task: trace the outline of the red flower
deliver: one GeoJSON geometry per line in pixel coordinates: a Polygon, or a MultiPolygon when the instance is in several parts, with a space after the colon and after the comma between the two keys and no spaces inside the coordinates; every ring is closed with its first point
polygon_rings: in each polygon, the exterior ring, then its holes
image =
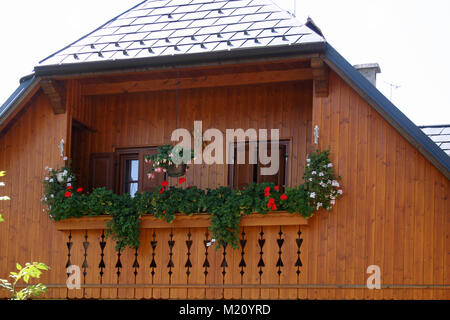
{"type": "Polygon", "coordinates": [[[167,213],[165,212],[167,211],[163,210],[163,214],[167,213]]]}
{"type": "Polygon", "coordinates": [[[277,208],[275,204],[273,204],[271,209],[274,211],[278,209],[277,208]]]}
{"type": "Polygon", "coordinates": [[[165,189],[163,188],[161,188],[159,192],[161,195],[163,193],[165,189]]]}
{"type": "Polygon", "coordinates": [[[168,186],[169,182],[168,181],[164,181],[160,184],[164,187],[168,186]]]}
{"type": "Polygon", "coordinates": [[[73,194],[69,191],[68,191],[66,192],[65,193],[65,197],[68,198],[73,194]]]}
{"type": "Polygon", "coordinates": [[[275,186],[274,189],[277,191],[279,191],[279,186],[275,186]]]}
{"type": "Polygon", "coordinates": [[[281,200],[287,200],[287,198],[288,198],[286,194],[282,194],[280,197],[281,200]]]}
{"type": "Polygon", "coordinates": [[[74,188],[71,186],[67,186],[68,191],[69,190],[72,190],[74,188]]]}
{"type": "Polygon", "coordinates": [[[274,198],[270,198],[268,202],[268,203],[273,204],[275,203],[275,199],[274,198]]]}
{"type": "Polygon", "coordinates": [[[264,193],[265,197],[269,197],[270,195],[270,187],[266,187],[264,190],[264,193]]]}
{"type": "Polygon", "coordinates": [[[185,182],[186,182],[186,178],[182,177],[181,179],[180,177],[178,183],[181,184],[185,182]]]}
{"type": "Polygon", "coordinates": [[[78,194],[79,193],[83,192],[83,187],[82,189],[81,187],[77,189],[78,194]]]}
{"type": "Polygon", "coordinates": [[[270,208],[272,207],[272,205],[269,201],[269,203],[267,203],[267,207],[270,208]]]}
{"type": "Polygon", "coordinates": [[[189,187],[188,185],[188,189],[192,189],[193,186],[191,184],[189,187]]]}

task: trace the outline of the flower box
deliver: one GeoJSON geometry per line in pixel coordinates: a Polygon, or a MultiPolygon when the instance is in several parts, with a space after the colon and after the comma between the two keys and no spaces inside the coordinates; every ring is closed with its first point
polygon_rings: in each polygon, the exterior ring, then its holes
{"type": "MultiPolygon", "coordinates": [[[[291,225],[308,225],[307,219],[296,213],[290,213],[283,211],[278,211],[265,214],[255,213],[242,217],[240,226],[269,226],[278,225],[282,226],[291,225]]],[[[181,214],[176,214],[176,218],[172,223],[168,223],[163,220],[160,220],[151,215],[142,216],[140,227],[144,229],[159,228],[184,228],[209,227],[211,215],[205,213],[189,216],[181,214]]],[[[105,229],[105,223],[111,219],[111,216],[105,216],[73,218],[62,220],[55,223],[56,229],[60,231],[77,230],[100,230],[105,229]]]]}

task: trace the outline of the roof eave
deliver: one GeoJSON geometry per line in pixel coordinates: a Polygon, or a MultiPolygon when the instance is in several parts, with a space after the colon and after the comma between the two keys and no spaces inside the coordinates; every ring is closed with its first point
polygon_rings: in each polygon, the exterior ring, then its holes
{"type": "Polygon", "coordinates": [[[432,163],[450,180],[450,157],[419,128],[373,85],[344,58],[330,45],[327,42],[325,53],[323,58],[331,68],[355,90],[378,112],[395,128],[432,163]]]}
{"type": "Polygon", "coordinates": [[[36,66],[34,70],[37,77],[46,77],[88,73],[111,72],[127,70],[161,68],[186,67],[201,64],[221,64],[229,62],[238,62],[241,60],[247,60],[263,58],[279,57],[285,59],[291,56],[302,54],[317,54],[324,53],[326,48],[325,41],[316,42],[279,46],[239,49],[224,51],[214,51],[201,53],[161,56],[143,58],[86,62],[71,64],[65,64],[36,66]]]}

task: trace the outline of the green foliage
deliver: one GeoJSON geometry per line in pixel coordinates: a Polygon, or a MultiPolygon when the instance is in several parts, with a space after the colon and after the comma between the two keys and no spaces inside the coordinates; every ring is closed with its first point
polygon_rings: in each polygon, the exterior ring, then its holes
{"type": "MultiPolygon", "coordinates": [[[[329,210],[342,193],[329,158],[329,150],[321,152],[316,150],[308,157],[304,175],[305,183],[298,186],[289,188],[285,187],[283,193],[282,186],[276,186],[272,183],[251,184],[243,190],[233,190],[228,187],[221,187],[214,189],[203,190],[196,187],[166,187],[167,183],[152,192],[137,193],[133,199],[128,194],[122,195],[117,195],[110,191],[103,188],[94,189],[91,194],[82,194],[74,191],[70,197],[66,197],[67,189],[67,181],[59,182],[47,179],[44,183],[46,188],[45,201],[49,206],[49,216],[55,220],[59,220],[71,217],[106,215],[111,215],[112,219],[107,224],[107,235],[112,237],[116,242],[116,249],[120,250],[126,247],[137,248],[139,244],[139,229],[140,217],[144,215],[152,215],[169,223],[173,222],[176,217],[176,213],[182,213],[188,215],[207,213],[211,214],[211,231],[218,247],[230,245],[234,248],[238,247],[239,227],[242,216],[254,213],[263,213],[283,210],[298,213],[307,218],[311,217],[313,213],[323,207],[329,210]]],[[[67,170],[69,178],[73,174],[67,166],[57,172],[67,170]]],[[[164,152],[168,152],[170,144],[162,147],[164,152]]],[[[55,177],[55,171],[49,170],[51,177],[55,177]]]]}
{"type": "Polygon", "coordinates": [[[140,231],[139,227],[140,223],[139,214],[136,209],[135,202],[128,193],[123,195],[114,195],[111,212],[112,220],[107,221],[107,235],[112,237],[112,239],[116,241],[116,250],[120,250],[126,247],[135,248],[139,247],[140,243],[139,241],[140,231]]]}
{"type": "Polygon", "coordinates": [[[145,157],[145,162],[149,163],[151,162],[152,166],[150,171],[146,173],[150,179],[154,177],[153,172],[162,172],[175,163],[179,164],[186,163],[190,160],[194,158],[194,151],[186,149],[180,146],[175,146],[175,147],[170,144],[165,144],[167,145],[158,146],[156,154],[151,155],[145,157]],[[183,160],[185,153],[189,153],[188,159],[187,161],[183,160]]]}
{"type": "Polygon", "coordinates": [[[39,296],[47,291],[47,289],[43,284],[30,285],[20,291],[16,291],[16,287],[18,283],[22,280],[28,284],[31,278],[40,278],[41,274],[45,271],[51,269],[43,263],[34,262],[32,263],[26,263],[24,267],[17,263],[16,266],[17,272],[10,272],[10,277],[14,280],[11,282],[0,278],[0,287],[9,291],[11,295],[11,300],[26,300],[35,297],[39,296]]]}
{"type": "Polygon", "coordinates": [[[322,207],[330,211],[335,202],[335,200],[339,198],[343,193],[337,180],[341,178],[336,176],[334,172],[334,167],[329,158],[330,152],[329,149],[321,152],[317,150],[313,152],[309,155],[303,177],[305,189],[307,192],[307,197],[309,205],[316,210],[318,210],[322,207]]]}

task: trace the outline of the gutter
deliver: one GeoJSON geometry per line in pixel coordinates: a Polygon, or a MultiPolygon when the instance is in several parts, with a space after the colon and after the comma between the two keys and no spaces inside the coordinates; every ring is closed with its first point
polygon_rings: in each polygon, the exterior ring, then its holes
{"type": "Polygon", "coordinates": [[[378,112],[433,164],[450,180],[450,157],[417,126],[359,72],[342,57],[332,46],[327,43],[325,53],[322,57],[330,67],[334,71],[341,77],[355,90],[378,112]]]}
{"type": "Polygon", "coordinates": [[[102,72],[117,72],[125,70],[130,71],[159,68],[160,69],[167,69],[177,67],[187,67],[200,64],[214,64],[218,65],[233,62],[238,62],[243,60],[263,58],[265,59],[279,57],[284,59],[301,54],[313,54],[324,53],[326,48],[325,42],[314,42],[310,43],[268,47],[248,48],[237,49],[225,51],[214,51],[189,54],[171,55],[132,59],[123,59],[65,64],[37,66],[33,69],[37,77],[66,76],[76,74],[92,74],[102,72]]]}

